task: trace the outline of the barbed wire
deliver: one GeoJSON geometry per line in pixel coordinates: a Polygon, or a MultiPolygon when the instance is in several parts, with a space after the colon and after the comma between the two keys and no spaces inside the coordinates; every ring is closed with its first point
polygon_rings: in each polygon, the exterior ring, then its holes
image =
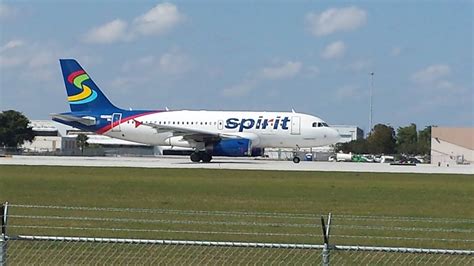
{"type": "Polygon", "coordinates": [[[368,221],[372,220],[405,222],[416,222],[439,223],[474,223],[474,219],[461,219],[445,218],[441,218],[425,217],[427,218],[419,217],[407,217],[399,216],[395,217],[387,216],[369,216],[347,215],[333,215],[333,217],[338,218],[345,218],[342,220],[349,220],[353,221],[357,220],[364,221],[368,221]]]}
{"type": "MultiPolygon", "coordinates": [[[[67,210],[96,211],[121,212],[131,212],[154,213],[164,213],[188,215],[198,215],[221,216],[252,216],[268,218],[282,218],[305,219],[316,219],[327,214],[292,213],[262,212],[218,211],[181,210],[171,209],[157,209],[135,208],[122,208],[102,207],[66,206],[44,205],[12,204],[10,204],[11,207],[26,208],[62,209],[67,210]]],[[[451,223],[474,223],[474,219],[456,218],[417,217],[403,216],[378,216],[362,215],[338,214],[332,216],[335,218],[343,218],[346,220],[359,220],[363,221],[368,220],[384,220],[406,222],[416,222],[451,223]]]]}
{"type": "Polygon", "coordinates": [[[223,216],[230,217],[246,217],[250,216],[254,217],[271,218],[282,218],[305,219],[318,219],[322,214],[309,214],[287,213],[265,212],[247,212],[225,211],[209,211],[187,210],[161,209],[128,208],[121,208],[99,207],[78,207],[62,206],[40,205],[31,205],[11,204],[10,207],[29,208],[58,209],[67,210],[96,211],[119,212],[123,212],[154,213],[161,214],[166,213],[170,214],[193,215],[223,216]]]}
{"type": "Polygon", "coordinates": [[[244,235],[267,236],[287,236],[310,237],[321,237],[317,234],[309,234],[287,233],[275,233],[253,232],[229,231],[210,231],[188,230],[181,230],[159,229],[143,229],[121,228],[115,228],[93,227],[83,227],[49,226],[21,225],[12,225],[8,227],[17,228],[47,229],[73,230],[78,230],[105,231],[142,232],[147,232],[154,233],[152,232],[169,233],[178,233],[201,234],[215,234],[238,235],[244,235]]]}
{"type": "Polygon", "coordinates": [[[368,239],[377,239],[398,240],[403,240],[424,241],[434,241],[453,242],[474,242],[474,240],[468,239],[462,239],[442,238],[426,238],[408,237],[388,236],[375,236],[355,235],[340,235],[334,234],[336,235],[331,235],[331,238],[337,237],[342,238],[347,238],[368,239]]]}
{"type": "Polygon", "coordinates": [[[340,225],[334,224],[336,225],[332,225],[332,227],[341,228],[351,229],[370,230],[379,230],[402,231],[410,231],[433,232],[440,232],[463,233],[474,233],[474,229],[461,229],[453,228],[449,229],[445,228],[437,228],[415,227],[410,227],[388,226],[384,226],[362,225],[340,225]]]}
{"type": "Polygon", "coordinates": [[[126,222],[149,223],[157,223],[180,224],[190,224],[213,225],[226,225],[249,226],[263,226],[286,227],[313,227],[317,228],[322,226],[319,224],[301,224],[279,223],[270,223],[248,222],[233,222],[211,221],[182,220],[149,219],[120,218],[87,217],[57,216],[42,216],[20,215],[8,215],[12,218],[32,219],[55,220],[68,220],[83,221],[116,222],[126,222]]]}

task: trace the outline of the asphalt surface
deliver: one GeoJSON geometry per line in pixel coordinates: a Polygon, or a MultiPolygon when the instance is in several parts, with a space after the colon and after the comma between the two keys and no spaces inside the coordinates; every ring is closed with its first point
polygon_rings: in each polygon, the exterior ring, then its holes
{"type": "Polygon", "coordinates": [[[131,167],[154,168],[194,168],[219,169],[271,170],[294,171],[324,171],[347,172],[381,172],[404,173],[440,173],[463,174],[474,174],[474,165],[445,165],[441,166],[426,164],[419,164],[415,166],[395,166],[387,164],[373,163],[331,162],[311,162],[303,161],[298,164],[296,164],[291,161],[275,161],[264,159],[215,157],[211,163],[192,163],[187,156],[177,156],[155,157],[151,158],[145,157],[75,157],[41,156],[13,156],[11,157],[0,157],[0,165],[41,165],[56,166],[107,167],[131,167]]]}

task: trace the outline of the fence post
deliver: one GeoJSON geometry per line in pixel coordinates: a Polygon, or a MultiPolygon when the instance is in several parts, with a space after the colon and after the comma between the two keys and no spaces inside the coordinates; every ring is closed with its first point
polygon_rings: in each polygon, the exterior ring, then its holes
{"type": "Polygon", "coordinates": [[[321,220],[322,226],[323,236],[324,244],[322,254],[322,262],[323,266],[329,266],[330,249],[329,244],[330,222],[331,224],[331,213],[329,213],[328,217],[328,221],[327,228],[323,218],[325,217],[321,216],[321,220]]]}
{"type": "Polygon", "coordinates": [[[7,231],[6,233],[7,227],[7,222],[8,206],[8,202],[5,202],[1,207],[0,217],[1,223],[1,227],[0,248],[0,266],[6,266],[7,252],[7,231]]]}

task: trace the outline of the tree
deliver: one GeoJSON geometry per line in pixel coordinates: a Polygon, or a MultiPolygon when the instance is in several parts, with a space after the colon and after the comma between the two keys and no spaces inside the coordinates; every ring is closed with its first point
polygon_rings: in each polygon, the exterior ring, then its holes
{"type": "Polygon", "coordinates": [[[397,130],[397,152],[403,154],[408,154],[413,155],[417,153],[418,149],[418,138],[416,125],[413,123],[408,126],[404,127],[399,127],[397,130]]]}
{"type": "Polygon", "coordinates": [[[374,126],[373,130],[367,139],[367,144],[369,153],[376,154],[393,154],[395,151],[395,146],[396,142],[395,137],[395,132],[393,128],[389,126],[382,124],[378,124],[374,126]]]}
{"type": "Polygon", "coordinates": [[[428,126],[424,129],[419,131],[418,134],[418,142],[417,149],[419,154],[425,155],[429,155],[431,151],[431,127],[433,126],[428,126]]]}
{"type": "Polygon", "coordinates": [[[81,133],[77,135],[76,140],[76,142],[77,148],[78,146],[81,151],[81,155],[83,155],[84,149],[86,147],[89,145],[88,140],[88,136],[85,134],[81,133]]]}
{"type": "Polygon", "coordinates": [[[348,153],[350,152],[358,154],[364,154],[368,153],[367,140],[365,139],[361,139],[357,140],[353,140],[349,142],[336,144],[335,150],[338,152],[339,151],[343,151],[344,153],[348,153]]]}
{"type": "Polygon", "coordinates": [[[28,126],[30,122],[28,118],[21,113],[17,111],[13,110],[8,110],[0,113],[0,146],[9,149],[15,149],[20,146],[26,141],[31,142],[35,138],[32,128],[28,126]]]}

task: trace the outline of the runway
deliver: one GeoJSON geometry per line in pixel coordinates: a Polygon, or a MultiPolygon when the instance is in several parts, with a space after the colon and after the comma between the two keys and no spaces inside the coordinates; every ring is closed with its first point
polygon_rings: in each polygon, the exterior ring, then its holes
{"type": "Polygon", "coordinates": [[[0,157],[0,165],[33,165],[56,166],[109,167],[129,167],[152,168],[166,168],[221,169],[260,170],[301,171],[324,171],[347,172],[380,172],[403,173],[438,173],[461,174],[474,174],[474,166],[470,165],[462,165],[438,166],[427,164],[420,164],[416,166],[393,166],[388,164],[372,163],[330,162],[309,162],[303,161],[297,165],[291,161],[274,161],[265,159],[241,158],[215,157],[211,163],[191,163],[188,157],[178,156],[155,157],[151,158],[145,157],[79,157],[33,156],[13,156],[11,157],[0,157]]]}

